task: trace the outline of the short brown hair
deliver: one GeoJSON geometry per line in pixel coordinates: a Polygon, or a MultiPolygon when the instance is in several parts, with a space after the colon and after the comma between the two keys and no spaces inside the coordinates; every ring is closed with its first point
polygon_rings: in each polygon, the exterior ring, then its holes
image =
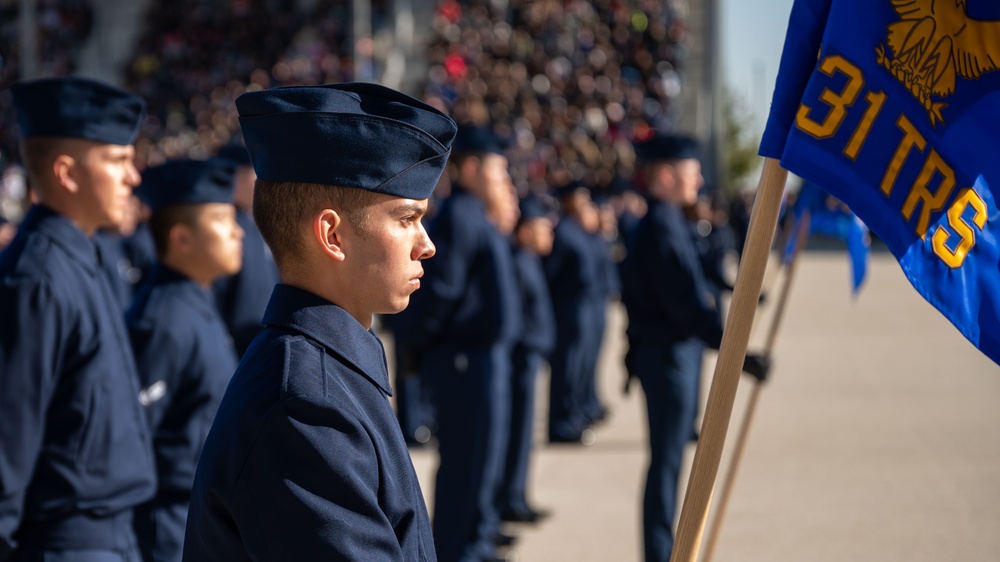
{"type": "Polygon", "coordinates": [[[43,183],[42,179],[51,173],[52,163],[58,155],[70,152],[71,145],[64,138],[56,137],[30,137],[21,140],[19,147],[22,161],[29,179],[34,184],[43,183]]]}
{"type": "Polygon", "coordinates": [[[157,255],[161,259],[165,257],[168,249],[170,231],[175,224],[183,224],[193,228],[196,227],[199,211],[202,206],[198,204],[177,204],[163,207],[152,213],[149,223],[150,231],[154,242],[157,255]]]}
{"type": "Polygon", "coordinates": [[[367,228],[368,208],[374,201],[374,194],[364,189],[297,182],[283,182],[258,179],[255,185],[253,204],[253,214],[256,225],[271,251],[276,263],[281,267],[289,259],[301,255],[302,247],[301,229],[317,212],[330,207],[346,218],[356,230],[363,234],[367,228]]]}

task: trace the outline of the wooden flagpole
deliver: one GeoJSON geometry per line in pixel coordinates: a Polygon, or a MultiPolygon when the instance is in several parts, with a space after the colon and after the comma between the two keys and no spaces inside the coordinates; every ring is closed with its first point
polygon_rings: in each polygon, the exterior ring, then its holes
{"type": "MultiPolygon", "coordinates": [[[[742,459],[749,433],[755,413],[763,383],[757,379],[754,383],[738,436],[734,445],[732,457],[715,510],[713,522],[709,532],[702,562],[711,562],[714,556],[734,484],[742,459]]],[[[763,354],[771,357],[794,279],[799,257],[808,237],[810,222],[810,214],[806,212],[799,223],[796,235],[795,249],[787,268],[780,295],[772,318],[763,354]]],[[[783,245],[779,245],[779,251],[784,251],[783,245]]]]}
{"type": "Polygon", "coordinates": [[[718,359],[703,419],[703,424],[679,521],[671,562],[696,562],[718,471],[758,299],[773,238],[787,173],[776,160],[767,158],[764,163],[750,222],[749,229],[724,331],[718,359]]]}

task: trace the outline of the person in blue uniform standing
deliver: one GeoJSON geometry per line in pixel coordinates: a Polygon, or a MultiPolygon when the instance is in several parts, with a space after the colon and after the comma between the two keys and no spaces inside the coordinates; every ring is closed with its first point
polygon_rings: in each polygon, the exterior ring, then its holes
{"type": "Polygon", "coordinates": [[[436,560],[429,519],[417,477],[389,400],[391,391],[383,346],[371,327],[373,315],[400,312],[421,284],[422,262],[436,251],[420,220],[447,160],[456,129],[453,121],[440,111],[396,91],[373,84],[332,84],[320,86],[279,88],[245,93],[236,100],[242,131],[258,177],[254,199],[254,219],[275,258],[283,282],[275,287],[263,319],[264,326],[244,355],[223,398],[199,460],[189,510],[184,549],[185,562],[260,560],[436,560]]]}
{"type": "Polygon", "coordinates": [[[587,375],[582,407],[585,419],[592,425],[605,421],[610,414],[598,396],[599,362],[604,345],[605,334],[607,326],[607,308],[609,303],[619,295],[621,290],[618,269],[613,257],[611,240],[617,232],[617,223],[610,205],[603,199],[593,201],[585,210],[584,230],[589,234],[593,247],[593,255],[596,265],[596,290],[591,308],[592,319],[589,334],[592,339],[587,346],[586,371],[587,375]]]}
{"type": "Polygon", "coordinates": [[[512,354],[510,437],[503,474],[497,496],[498,509],[502,520],[512,522],[536,523],[550,514],[546,510],[533,508],[527,500],[527,480],[532,449],[537,373],[555,345],[555,318],[540,258],[551,253],[553,242],[553,221],[548,210],[539,197],[530,195],[520,200],[520,219],[514,231],[514,265],[522,306],[522,330],[512,354]]]}
{"type": "Polygon", "coordinates": [[[519,331],[520,307],[509,242],[491,221],[491,205],[511,192],[512,185],[501,143],[487,127],[464,126],[459,129],[452,158],[456,180],[451,197],[444,202],[430,229],[439,253],[428,262],[424,288],[404,317],[409,335],[403,344],[431,388],[437,416],[440,463],[436,478],[434,509],[434,535],[440,559],[448,562],[494,559],[497,541],[509,543],[511,537],[499,535],[501,522],[494,502],[506,452],[509,424],[510,356],[519,331]]]}
{"type": "Polygon", "coordinates": [[[141,286],[125,317],[136,359],[141,385],[140,400],[145,407],[153,437],[158,483],[156,497],[135,509],[135,527],[140,549],[146,562],[180,562],[187,509],[198,456],[225,389],[238,362],[226,327],[216,309],[210,287],[213,280],[240,270],[243,233],[236,221],[232,199],[233,164],[217,159],[205,161],[176,160],[144,170],[141,195],[153,211],[150,223],[159,258],[146,282],[141,286]]]}
{"type": "Polygon", "coordinates": [[[589,189],[577,180],[555,189],[563,209],[555,231],[553,250],[543,261],[555,313],[557,331],[556,344],[550,360],[551,369],[548,429],[548,442],[590,445],[595,441],[594,432],[589,428],[593,421],[592,412],[587,411],[587,392],[594,376],[591,348],[595,341],[595,303],[604,301],[600,294],[600,280],[602,275],[591,234],[586,227],[596,228],[596,224],[586,224],[588,212],[595,218],[589,189]]]}
{"type": "MultiPolygon", "coordinates": [[[[682,209],[696,203],[702,180],[697,141],[687,136],[656,134],[651,139],[636,144],[635,149],[647,182],[648,211],[638,224],[627,242],[627,255],[622,266],[623,300],[628,316],[627,334],[629,346],[626,362],[629,375],[639,378],[646,398],[650,457],[643,498],[643,532],[645,561],[669,561],[674,539],[673,528],[679,475],[684,448],[691,436],[697,409],[697,389],[705,347],[718,348],[722,335],[722,322],[689,225],[682,209]]],[[[770,363],[767,357],[748,355],[743,369],[759,379],[766,378],[770,363]]]]}
{"type": "Polygon", "coordinates": [[[21,149],[37,203],[30,209],[10,246],[0,256],[0,421],[0,560],[52,560],[139,561],[132,525],[132,507],[150,498],[156,489],[150,437],[138,397],[138,380],[121,309],[100,269],[97,252],[90,238],[98,228],[120,224],[140,176],[134,165],[134,142],[144,110],[144,102],[132,94],[83,78],[59,78],[16,83],[11,90],[21,136],[21,149]]]}
{"type": "Polygon", "coordinates": [[[262,327],[261,320],[273,288],[279,281],[278,271],[271,254],[252,217],[253,194],[256,177],[249,154],[242,144],[232,143],[219,150],[218,157],[233,162],[236,166],[233,197],[233,203],[236,207],[237,221],[244,233],[242,267],[237,274],[220,278],[214,285],[214,289],[217,305],[232,337],[238,357],[242,356],[253,339],[262,327]]]}
{"type": "Polygon", "coordinates": [[[690,436],[696,410],[696,390],[700,376],[702,354],[706,346],[718,347],[722,334],[722,328],[688,223],[682,209],[695,203],[703,181],[696,142],[691,137],[659,135],[636,145],[637,156],[644,164],[649,208],[628,242],[628,253],[623,268],[624,300],[628,314],[628,370],[640,380],[646,398],[650,451],[650,460],[643,499],[643,530],[645,561],[668,561],[673,543],[673,528],[679,474],[684,447],[690,436]]]}

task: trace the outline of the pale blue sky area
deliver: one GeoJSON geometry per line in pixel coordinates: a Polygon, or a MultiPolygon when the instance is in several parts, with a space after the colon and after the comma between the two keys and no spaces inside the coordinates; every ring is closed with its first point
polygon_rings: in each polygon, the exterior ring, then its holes
{"type": "Polygon", "coordinates": [[[793,0],[720,0],[723,11],[722,22],[724,65],[724,81],[743,102],[746,109],[752,112],[760,134],[763,130],[779,64],[782,47],[793,0]]]}

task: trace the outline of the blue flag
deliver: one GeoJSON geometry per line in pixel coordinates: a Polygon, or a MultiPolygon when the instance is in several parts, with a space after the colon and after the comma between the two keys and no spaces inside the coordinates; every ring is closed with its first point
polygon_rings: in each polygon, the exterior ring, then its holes
{"type": "Polygon", "coordinates": [[[914,287],[986,355],[1000,365],[1000,217],[993,192],[1000,183],[1000,3],[993,0],[796,0],[793,7],[769,119],[761,144],[760,155],[780,160],[783,167],[817,184],[846,204],[886,243],[914,287]]]}
{"type": "Polygon", "coordinates": [[[788,263],[797,250],[799,228],[803,228],[804,216],[808,213],[809,233],[840,239],[846,242],[852,266],[852,292],[857,295],[866,277],[868,258],[870,251],[870,240],[869,229],[849,208],[837,199],[831,196],[813,183],[805,182],[798,193],[793,210],[794,224],[784,255],[784,262],[788,263]]]}

